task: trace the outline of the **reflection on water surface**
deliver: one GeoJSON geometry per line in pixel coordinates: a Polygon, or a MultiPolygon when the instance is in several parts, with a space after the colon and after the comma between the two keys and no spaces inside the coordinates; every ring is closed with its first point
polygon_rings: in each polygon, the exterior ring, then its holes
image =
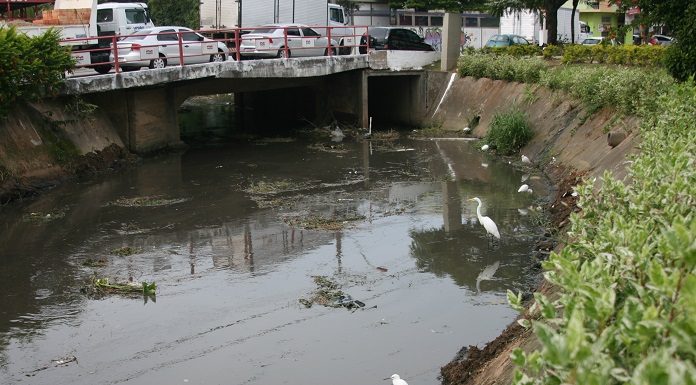
{"type": "Polygon", "coordinates": [[[435,384],[440,369],[462,345],[486,343],[516,316],[505,302],[505,289],[527,288],[533,273],[528,252],[538,231],[530,206],[545,186],[533,185],[535,195],[516,193],[523,173],[482,154],[465,142],[399,142],[395,143],[343,143],[341,152],[328,152],[301,142],[228,145],[148,159],[135,169],[72,186],[62,186],[38,198],[2,208],[0,219],[0,288],[4,294],[0,311],[0,382],[36,384],[150,383],[330,383],[339,384],[375,383],[395,372],[414,383],[435,384]],[[94,275],[113,279],[158,282],[157,302],[114,296],[92,300],[80,293],[80,287],[94,275]],[[340,284],[342,290],[367,305],[357,312],[316,306],[306,309],[297,302],[315,289],[312,276],[326,275],[340,284]],[[484,212],[497,222],[503,240],[491,248],[477,220],[473,195],[484,200],[484,212]],[[59,365],[56,360],[74,356],[78,361],[59,365]],[[99,266],[84,266],[89,259],[103,261],[99,266]],[[134,252],[128,256],[113,252],[125,248],[134,252]],[[316,230],[307,230],[310,223],[319,224],[316,230]]]}

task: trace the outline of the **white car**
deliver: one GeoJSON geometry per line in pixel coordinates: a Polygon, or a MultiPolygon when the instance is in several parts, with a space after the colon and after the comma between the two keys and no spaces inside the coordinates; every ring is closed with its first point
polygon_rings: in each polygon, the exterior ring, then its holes
{"type": "MultiPolygon", "coordinates": [[[[133,35],[127,36],[117,42],[118,60],[119,66],[125,71],[136,70],[142,67],[157,68],[164,68],[169,65],[181,64],[181,58],[185,64],[192,64],[212,62],[221,62],[228,59],[230,52],[227,46],[222,42],[209,39],[188,28],[173,26],[163,26],[142,30],[133,35]]],[[[110,56],[110,61],[114,62],[114,50],[113,47],[110,56]]]]}
{"type": "Polygon", "coordinates": [[[273,57],[284,58],[291,57],[324,56],[337,54],[337,42],[332,38],[329,44],[329,39],[320,35],[317,31],[305,25],[297,24],[272,24],[249,30],[242,33],[239,53],[243,57],[273,57]]]}

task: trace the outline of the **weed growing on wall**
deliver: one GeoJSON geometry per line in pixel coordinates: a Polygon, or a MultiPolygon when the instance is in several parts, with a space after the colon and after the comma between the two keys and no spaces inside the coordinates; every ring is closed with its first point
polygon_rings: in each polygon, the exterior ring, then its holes
{"type": "MultiPolygon", "coordinates": [[[[644,109],[641,131],[641,151],[633,160],[629,170],[630,176],[625,183],[606,173],[598,190],[591,181],[579,189],[581,212],[572,215],[568,243],[560,253],[553,253],[544,266],[546,279],[561,289],[558,298],[554,300],[537,293],[523,325],[532,327],[541,345],[538,350],[526,353],[516,349],[511,358],[519,367],[514,384],[619,384],[693,384],[696,376],[696,237],[696,142],[693,137],[696,127],[696,86],[691,83],[673,84],[655,98],[655,106],[648,115],[644,109]]],[[[508,296],[513,306],[520,307],[520,297],[509,292],[508,296]]]]}
{"type": "Polygon", "coordinates": [[[497,152],[506,155],[510,155],[516,152],[530,141],[533,136],[533,132],[528,124],[526,116],[522,111],[515,107],[509,111],[495,114],[491,123],[490,128],[486,137],[486,142],[495,147],[497,152]]]}

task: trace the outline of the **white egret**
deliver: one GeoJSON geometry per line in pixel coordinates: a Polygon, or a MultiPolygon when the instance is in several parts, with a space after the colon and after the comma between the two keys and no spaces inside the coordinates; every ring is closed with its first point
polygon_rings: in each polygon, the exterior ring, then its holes
{"type": "Polygon", "coordinates": [[[521,159],[522,163],[529,164],[531,164],[531,162],[529,158],[527,156],[523,155],[522,154],[521,159]]]}
{"type": "Polygon", "coordinates": [[[500,240],[500,235],[497,226],[493,220],[486,216],[482,216],[480,211],[482,202],[478,197],[475,197],[468,200],[478,202],[477,211],[477,216],[479,221],[483,226],[487,233],[500,240]]]}
{"type": "Polygon", "coordinates": [[[389,377],[384,379],[387,380],[391,379],[393,385],[408,385],[408,384],[405,380],[401,379],[399,375],[398,374],[394,374],[389,377]]]}
{"type": "Polygon", "coordinates": [[[481,163],[481,166],[485,168],[487,168],[489,165],[486,163],[481,163]]]}
{"type": "Polygon", "coordinates": [[[463,130],[463,132],[467,133],[471,131],[471,128],[467,126],[467,128],[466,126],[463,130]]]}
{"type": "Polygon", "coordinates": [[[487,151],[489,148],[489,146],[490,145],[486,144],[482,146],[481,149],[483,151],[487,151]]]}
{"type": "Polygon", "coordinates": [[[528,180],[529,179],[529,175],[528,174],[524,174],[523,176],[522,174],[521,181],[522,182],[524,182],[528,180]]]}
{"type": "Polygon", "coordinates": [[[572,191],[574,192],[570,195],[573,197],[577,197],[579,195],[577,191],[572,191]]]}
{"type": "Polygon", "coordinates": [[[525,192],[529,190],[529,188],[528,184],[524,184],[520,186],[517,192],[525,192]]]}

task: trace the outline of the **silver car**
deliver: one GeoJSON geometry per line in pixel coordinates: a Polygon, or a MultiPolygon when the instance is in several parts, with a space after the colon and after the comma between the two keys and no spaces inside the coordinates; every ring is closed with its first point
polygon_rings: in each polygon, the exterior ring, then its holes
{"type": "Polygon", "coordinates": [[[337,52],[336,48],[339,44],[334,40],[323,37],[314,29],[302,24],[273,24],[249,30],[241,36],[240,53],[241,57],[273,57],[284,58],[288,57],[327,56],[331,52],[334,56],[337,52]]]}
{"type": "MultiPolygon", "coordinates": [[[[211,62],[221,62],[228,59],[230,51],[224,43],[209,39],[188,28],[173,26],[164,26],[146,29],[121,39],[117,42],[118,60],[119,66],[125,71],[136,70],[142,67],[157,68],[164,68],[169,65],[181,64],[182,56],[184,64],[193,64],[211,62]]],[[[114,63],[114,49],[110,55],[110,61],[114,63]]]]}

